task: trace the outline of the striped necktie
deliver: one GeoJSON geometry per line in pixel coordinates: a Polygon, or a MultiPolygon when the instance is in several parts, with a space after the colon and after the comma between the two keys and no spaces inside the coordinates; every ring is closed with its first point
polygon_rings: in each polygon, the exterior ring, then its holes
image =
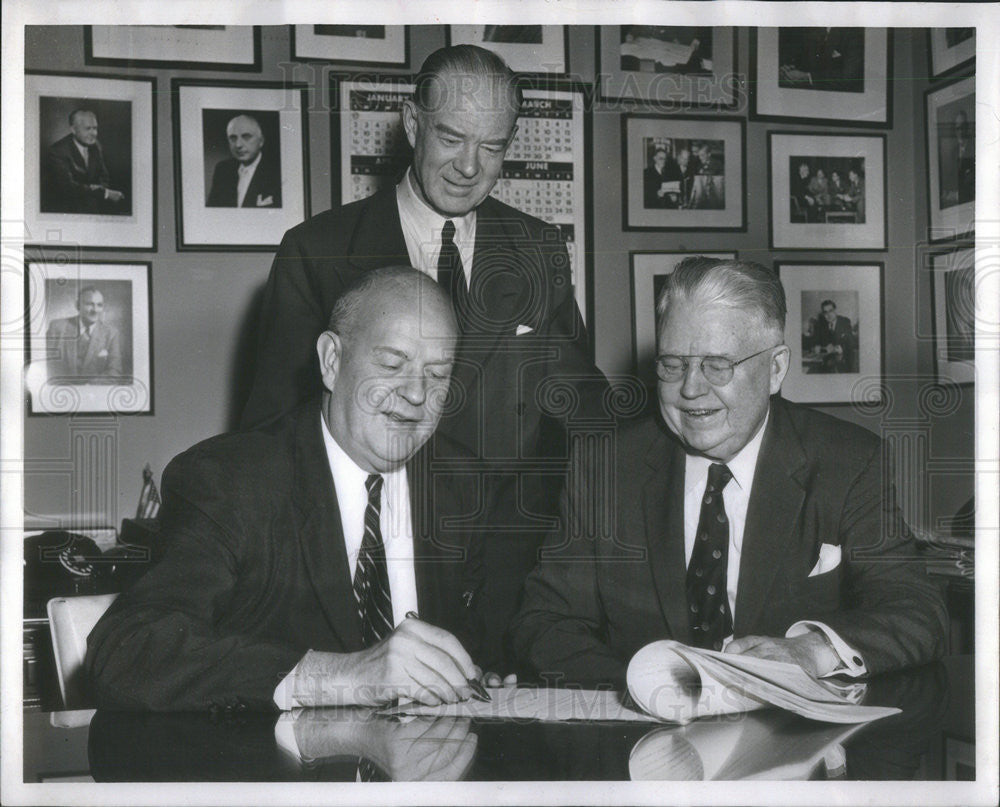
{"type": "Polygon", "coordinates": [[[387,636],[393,629],[391,597],[384,544],[382,539],[380,523],[380,510],[383,479],[380,474],[370,474],[365,483],[368,499],[364,520],[364,531],[353,582],[353,589],[360,619],[363,645],[369,647],[387,636]]]}

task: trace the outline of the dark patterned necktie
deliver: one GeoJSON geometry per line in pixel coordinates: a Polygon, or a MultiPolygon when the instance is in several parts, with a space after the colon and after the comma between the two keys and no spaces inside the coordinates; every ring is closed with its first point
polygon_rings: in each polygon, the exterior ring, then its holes
{"type": "Polygon", "coordinates": [[[724,505],[723,490],[733,475],[726,465],[715,463],[709,467],[708,479],[700,513],[698,528],[686,578],[686,586],[692,642],[693,646],[721,651],[723,639],[732,633],[732,620],[727,591],[727,572],[729,537],[729,525],[724,505]]]}
{"type": "Polygon", "coordinates": [[[455,226],[453,221],[447,220],[444,225],[442,232],[442,241],[437,270],[437,282],[446,289],[451,297],[460,328],[464,330],[468,318],[470,299],[469,292],[459,251],[454,241],[455,226]]]}
{"type": "Polygon", "coordinates": [[[380,519],[381,494],[383,483],[382,475],[370,474],[365,483],[368,496],[364,519],[364,532],[354,577],[353,586],[361,624],[362,641],[365,648],[373,645],[389,634],[393,628],[391,597],[384,544],[381,536],[380,519]]]}

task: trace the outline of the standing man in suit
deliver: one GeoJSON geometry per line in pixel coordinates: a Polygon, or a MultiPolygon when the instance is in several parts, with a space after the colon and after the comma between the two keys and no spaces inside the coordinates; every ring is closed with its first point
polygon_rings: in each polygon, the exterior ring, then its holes
{"type": "Polygon", "coordinates": [[[122,362],[120,334],[117,329],[103,322],[104,310],[104,296],[96,286],[87,286],[80,290],[77,301],[78,316],[54,320],[48,325],[47,334],[49,357],[48,366],[50,378],[58,378],[61,383],[112,383],[112,379],[122,376],[122,362]]]}
{"type": "Polygon", "coordinates": [[[815,351],[823,353],[824,360],[822,372],[829,373],[842,373],[857,372],[857,356],[853,329],[849,318],[837,314],[835,302],[827,298],[821,302],[821,316],[817,319],[813,335],[815,351]]]}
{"type": "Polygon", "coordinates": [[[231,119],[227,125],[227,138],[232,157],[216,164],[206,207],[281,207],[281,185],[280,172],[273,159],[264,152],[265,138],[257,118],[247,114],[241,114],[231,119]]]}
{"type": "Polygon", "coordinates": [[[779,392],[789,364],[789,348],[783,344],[785,296],[777,276],[757,264],[700,257],[683,261],[667,279],[658,301],[658,415],[622,430],[609,469],[597,469],[606,481],[570,496],[570,505],[596,517],[564,520],[585,526],[580,537],[555,534],[525,586],[525,603],[513,627],[515,647],[538,673],[591,684],[607,682],[622,686],[630,657],[647,643],[668,637],[694,646],[796,663],[813,676],[872,674],[934,659],[945,651],[946,614],[939,590],[927,577],[896,504],[890,480],[883,477],[881,440],[862,428],[781,399],[779,392]],[[604,502],[587,501],[596,488],[610,491],[604,502]],[[614,525],[608,535],[596,532],[604,522],[614,525]]]}
{"type": "Polygon", "coordinates": [[[665,208],[676,206],[675,201],[677,197],[676,192],[671,196],[664,184],[680,181],[680,173],[672,157],[668,153],[667,148],[657,147],[652,157],[651,165],[644,169],[644,207],[649,208],[665,208]]]}
{"type": "Polygon", "coordinates": [[[82,108],[73,110],[69,116],[71,133],[52,144],[46,153],[44,193],[41,206],[42,212],[89,213],[113,213],[124,200],[124,193],[113,188],[98,137],[98,119],[93,111],[82,108]]]}
{"type": "Polygon", "coordinates": [[[482,585],[483,562],[475,536],[450,523],[474,512],[478,502],[455,462],[439,469],[436,446],[425,446],[439,421],[454,359],[457,328],[448,298],[436,284],[410,267],[384,267],[359,278],[341,296],[315,346],[325,392],[263,430],[212,437],[172,460],[163,476],[162,539],[168,544],[163,558],[112,605],[89,636],[86,669],[99,704],[103,707],[164,710],[314,705],[380,705],[404,696],[430,705],[469,698],[476,670],[467,648],[483,661],[481,608],[490,607],[468,596],[482,585]]]}
{"type": "Polygon", "coordinates": [[[514,615],[525,575],[535,565],[537,548],[558,515],[558,498],[567,465],[569,433],[575,423],[603,418],[607,384],[590,357],[587,334],[574,298],[568,253],[557,228],[490,198],[515,131],[522,98],[514,75],[498,56],[480,47],[461,45],[437,50],[426,59],[416,79],[413,98],[402,106],[402,123],[413,152],[413,162],[398,184],[368,198],[317,215],[287,232],[274,260],[262,302],[256,373],[241,425],[259,424],[285,411],[321,385],[310,347],[324,327],[324,316],[353,279],[380,266],[407,262],[437,281],[451,296],[461,329],[449,404],[439,430],[479,459],[479,482],[492,491],[493,511],[480,514],[480,524],[493,532],[504,550],[489,579],[497,607],[489,614],[496,633],[514,615]]]}

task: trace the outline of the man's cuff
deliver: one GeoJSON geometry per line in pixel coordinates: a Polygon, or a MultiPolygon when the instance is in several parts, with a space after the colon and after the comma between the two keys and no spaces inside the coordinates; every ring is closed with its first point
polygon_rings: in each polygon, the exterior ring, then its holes
{"type": "Polygon", "coordinates": [[[819,631],[826,637],[840,661],[840,665],[833,670],[820,677],[843,675],[856,677],[867,674],[867,669],[860,654],[843,640],[837,633],[824,623],[810,620],[802,620],[795,623],[786,631],[785,638],[793,638],[804,635],[813,630],[819,631]]]}
{"type": "Polygon", "coordinates": [[[294,696],[295,688],[295,684],[297,673],[302,663],[301,658],[299,663],[284,677],[274,690],[273,696],[273,700],[278,709],[282,711],[287,711],[302,706],[294,696]]]}

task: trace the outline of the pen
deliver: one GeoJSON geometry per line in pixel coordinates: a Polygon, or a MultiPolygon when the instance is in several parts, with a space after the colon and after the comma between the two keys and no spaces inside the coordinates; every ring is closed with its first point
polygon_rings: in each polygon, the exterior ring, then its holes
{"type": "MultiPolygon", "coordinates": [[[[473,678],[466,678],[467,682],[473,693],[473,699],[483,702],[491,702],[492,698],[483,685],[477,680],[473,678]]],[[[405,618],[419,619],[417,612],[411,610],[406,612],[405,618]]]]}

